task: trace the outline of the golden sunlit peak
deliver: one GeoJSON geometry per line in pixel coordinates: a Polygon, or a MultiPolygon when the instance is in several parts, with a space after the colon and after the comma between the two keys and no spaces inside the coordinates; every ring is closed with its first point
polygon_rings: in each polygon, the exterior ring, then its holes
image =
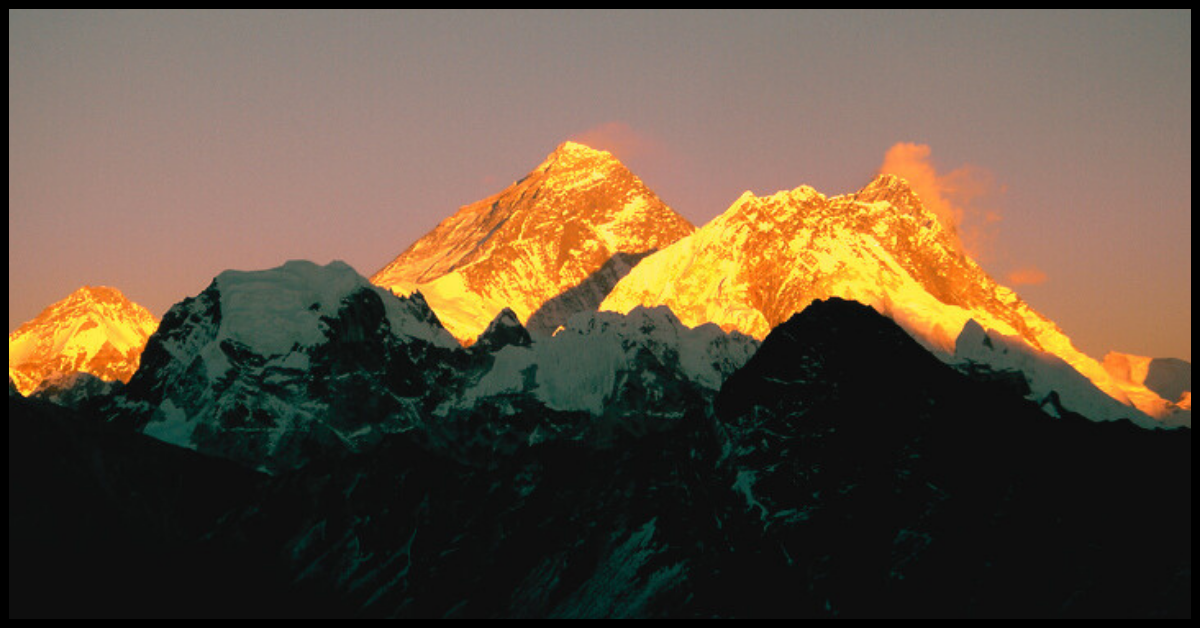
{"type": "Polygon", "coordinates": [[[117,288],[106,286],[83,286],[75,291],[72,296],[86,296],[95,300],[106,301],[127,301],[125,295],[117,288]]]}
{"type": "Polygon", "coordinates": [[[885,172],[881,172],[866,186],[861,190],[864,192],[871,190],[889,189],[890,190],[905,190],[912,191],[912,187],[906,178],[895,174],[885,172]]]}
{"type": "Polygon", "coordinates": [[[594,148],[582,143],[571,140],[567,140],[559,145],[548,157],[545,164],[549,165],[565,159],[569,160],[569,163],[574,163],[578,161],[601,159],[616,159],[610,152],[594,148]]]}
{"type": "Polygon", "coordinates": [[[611,152],[593,148],[585,144],[574,141],[565,141],[549,154],[534,171],[547,174],[557,173],[562,174],[566,173],[568,177],[582,176],[587,177],[604,177],[607,173],[615,171],[629,171],[611,152]]]}
{"type": "Polygon", "coordinates": [[[572,140],[568,140],[561,143],[556,150],[556,152],[581,152],[594,153],[596,152],[607,153],[607,151],[601,151],[580,142],[572,140]]]}

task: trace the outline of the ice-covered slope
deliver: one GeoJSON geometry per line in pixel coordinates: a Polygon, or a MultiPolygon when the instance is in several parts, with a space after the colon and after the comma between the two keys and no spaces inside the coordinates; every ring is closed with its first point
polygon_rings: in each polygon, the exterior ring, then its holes
{"type": "Polygon", "coordinates": [[[147,339],[159,325],[157,319],[145,308],[131,301],[115,288],[86,286],[45,309],[36,317],[11,333],[9,337],[9,376],[22,394],[29,395],[46,379],[78,372],[88,373],[106,381],[128,381],[138,367],[141,353],[147,339]]]}
{"type": "Polygon", "coordinates": [[[416,401],[434,373],[418,366],[430,351],[458,349],[458,343],[442,328],[419,296],[400,298],[374,285],[340,261],[323,266],[294,260],[271,270],[222,272],[205,291],[172,307],[146,346],[142,367],[114,403],[111,414],[160,440],[274,471],[302,465],[314,452],[333,447],[354,451],[385,433],[407,428],[417,419],[416,401]]]}
{"type": "Polygon", "coordinates": [[[1034,349],[1017,337],[1006,336],[984,329],[975,320],[967,322],[957,341],[951,365],[969,374],[992,377],[1002,373],[1017,374],[1029,389],[1025,396],[1036,403],[1048,413],[1056,416],[1067,410],[1098,421],[1127,419],[1142,427],[1151,428],[1166,426],[1190,425],[1190,412],[1174,411],[1158,421],[1135,407],[1121,403],[1101,391],[1088,379],[1059,357],[1034,349]]]}
{"type": "MultiPolygon", "coordinates": [[[[694,227],[665,204],[612,155],[571,141],[559,145],[534,171],[497,194],[461,208],[370,278],[372,282],[403,295],[419,289],[448,330],[464,344],[470,344],[506,306],[525,324],[545,303],[580,285],[599,272],[612,272],[613,259],[625,264],[634,256],[662,248],[693,231],[694,227]]],[[[597,307],[607,288],[599,294],[574,307],[597,307]]]]}
{"type": "Polygon", "coordinates": [[[1034,310],[1010,289],[997,283],[958,247],[956,239],[925,206],[902,178],[882,174],[857,193],[828,197],[807,186],[761,198],[746,192],[728,210],[692,234],[641,261],[610,293],[600,308],[624,313],[638,306],[669,306],[687,326],[712,322],[759,338],[816,299],[838,297],[861,302],[892,318],[917,339],[945,359],[952,359],[958,337],[969,319],[1004,336],[1017,337],[1034,349],[1057,356],[1118,402],[1136,407],[1157,418],[1170,412],[1164,401],[1146,387],[1116,380],[1094,359],[1077,350],[1056,324],[1034,310]]]}
{"type": "Polygon", "coordinates": [[[676,419],[708,402],[725,380],[754,354],[759,341],[738,332],[726,333],[712,323],[689,329],[667,308],[636,308],[624,316],[609,312],[577,312],[554,336],[518,335],[519,324],[510,310],[502,313],[479,342],[493,347],[491,364],[456,397],[447,401],[436,413],[475,412],[484,403],[511,410],[507,400],[529,397],[555,412],[578,413],[577,425],[558,426],[562,430],[575,430],[596,419],[642,424],[658,419],[676,419]],[[502,328],[507,336],[526,339],[499,345],[492,342],[502,328]]]}

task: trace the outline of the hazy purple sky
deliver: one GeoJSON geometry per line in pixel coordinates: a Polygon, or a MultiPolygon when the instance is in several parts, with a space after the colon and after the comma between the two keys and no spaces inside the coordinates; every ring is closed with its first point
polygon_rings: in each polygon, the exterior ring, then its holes
{"type": "Polygon", "coordinates": [[[1108,350],[1191,359],[1191,11],[543,11],[251,12],[9,10],[9,329],[85,284],[113,285],[160,316],[175,302],[202,291],[220,270],[276,267],[289,259],[344,260],[368,277],[458,207],[498,191],[533,168],[560,142],[575,137],[611,149],[669,204],[699,226],[720,213],[745,189],[763,195],[808,184],[831,196],[864,186],[885,162],[901,161],[945,186],[956,185],[962,229],[982,266],[1062,327],[1084,351],[1101,358],[1108,350]]]}

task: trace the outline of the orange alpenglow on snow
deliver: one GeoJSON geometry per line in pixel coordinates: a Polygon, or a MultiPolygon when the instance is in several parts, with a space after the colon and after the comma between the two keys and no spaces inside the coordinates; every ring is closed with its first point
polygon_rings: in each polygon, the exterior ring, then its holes
{"type": "Polygon", "coordinates": [[[600,309],[625,313],[638,306],[667,305],[685,325],[694,326],[710,322],[760,338],[815,300],[836,297],[859,301],[892,318],[915,338],[937,353],[953,357],[958,337],[969,320],[1003,336],[1016,337],[1037,352],[1060,358],[1115,400],[1158,419],[1177,409],[1141,384],[1113,377],[1097,360],[1081,353],[1054,323],[1031,308],[1013,290],[997,283],[963,251],[957,237],[923,203],[903,178],[884,173],[858,192],[829,198],[807,186],[762,197],[746,192],[725,212],[686,237],[641,261],[607,296],[600,309]]]}
{"type": "Polygon", "coordinates": [[[137,370],[142,352],[150,335],[157,329],[159,322],[147,309],[129,300],[116,288],[84,286],[62,300],[44,309],[38,316],[22,325],[9,335],[9,377],[16,389],[24,396],[34,392],[43,381],[59,376],[79,372],[91,374],[105,381],[127,382],[137,370]]]}
{"type": "Polygon", "coordinates": [[[371,282],[402,295],[419,290],[446,328],[463,344],[470,344],[504,308],[510,308],[527,326],[554,328],[570,311],[585,308],[594,310],[608,290],[643,255],[666,246],[693,231],[695,227],[662,201],[610,153],[575,142],[564,142],[526,176],[495,195],[464,206],[371,277],[371,282]]]}

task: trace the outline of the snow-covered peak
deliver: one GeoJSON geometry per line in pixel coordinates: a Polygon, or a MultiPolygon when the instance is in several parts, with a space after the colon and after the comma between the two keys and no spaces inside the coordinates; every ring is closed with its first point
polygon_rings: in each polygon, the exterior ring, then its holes
{"type": "Polygon", "coordinates": [[[158,320],[145,308],[131,301],[119,289],[103,286],[84,286],[43,310],[38,316],[22,325],[9,335],[9,374],[22,394],[29,395],[45,379],[78,371],[89,373],[106,381],[128,381],[137,368],[140,354],[148,338],[158,326],[158,320]]]}
{"type": "Polygon", "coordinates": [[[206,290],[173,306],[146,347],[142,368],[113,403],[148,435],[170,443],[237,460],[272,471],[303,464],[317,447],[345,447],[352,451],[389,433],[408,428],[418,419],[414,402],[438,367],[425,365],[436,356],[460,350],[458,342],[441,326],[419,292],[402,298],[374,285],[340,260],[324,265],[298,259],[267,270],[221,272],[206,290]]]}
{"type": "Polygon", "coordinates": [[[487,331],[497,331],[499,330],[520,327],[521,324],[516,314],[509,308],[504,308],[489,325],[487,331]]]}
{"type": "Polygon", "coordinates": [[[913,192],[910,183],[904,178],[898,175],[887,173],[880,173],[858,192],[859,195],[865,195],[877,193],[884,191],[897,192],[913,192]]]}
{"type": "Polygon", "coordinates": [[[392,331],[401,336],[415,337],[444,346],[456,345],[445,331],[426,321],[415,320],[412,309],[406,305],[411,300],[398,297],[374,285],[343,261],[333,261],[323,266],[304,260],[292,260],[276,268],[255,271],[227,270],[216,277],[214,284],[220,295],[221,336],[233,339],[262,356],[283,355],[298,347],[312,346],[325,340],[327,326],[322,320],[337,315],[347,297],[358,290],[368,290],[378,294],[384,306],[392,331]]]}
{"type": "Polygon", "coordinates": [[[546,302],[583,283],[618,255],[636,255],[662,248],[693,231],[694,227],[661,200],[610,153],[567,141],[556,148],[537,168],[499,193],[461,208],[371,277],[372,283],[403,294],[419,289],[450,332],[464,344],[471,344],[503,308],[510,307],[523,324],[546,302]]]}
{"type": "Polygon", "coordinates": [[[76,301],[89,303],[98,305],[103,304],[111,304],[123,306],[131,302],[119,289],[108,286],[83,286],[77,290],[68,297],[68,301],[76,301]]]}
{"type": "Polygon", "coordinates": [[[816,299],[835,297],[861,302],[892,318],[925,346],[944,358],[955,353],[955,341],[971,318],[1005,336],[1018,337],[1036,351],[1056,355],[1115,400],[1161,419],[1169,405],[1144,386],[1117,382],[1096,360],[1080,352],[1058,326],[1030,307],[1010,289],[997,283],[958,246],[957,239],[925,205],[904,179],[884,173],[857,192],[828,198],[805,186],[763,197],[745,193],[725,212],[686,237],[644,259],[618,283],[601,305],[601,309],[625,313],[640,305],[670,307],[687,326],[710,322],[760,338],[816,299]]]}
{"type": "Polygon", "coordinates": [[[528,346],[532,341],[530,334],[521,323],[514,311],[505,307],[479,336],[472,349],[483,351],[495,351],[507,346],[528,346]]]}
{"type": "Polygon", "coordinates": [[[548,170],[552,168],[576,168],[582,166],[593,167],[602,166],[619,165],[619,161],[610,152],[593,148],[582,143],[568,140],[558,145],[539,166],[537,170],[548,170]]]}
{"type": "Polygon", "coordinates": [[[157,324],[155,317],[146,309],[130,300],[117,288],[106,286],[82,286],[63,299],[45,308],[38,316],[22,325],[13,334],[19,333],[23,330],[43,326],[49,321],[80,318],[86,316],[94,316],[131,321],[140,327],[152,327],[157,324]]]}

